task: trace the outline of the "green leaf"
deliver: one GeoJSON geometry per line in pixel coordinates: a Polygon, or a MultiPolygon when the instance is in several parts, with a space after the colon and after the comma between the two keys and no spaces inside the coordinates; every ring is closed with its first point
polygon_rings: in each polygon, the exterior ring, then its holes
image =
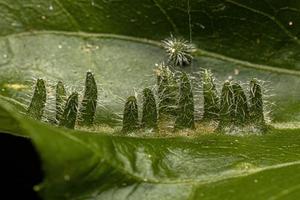
{"type": "Polygon", "coordinates": [[[300,17],[299,4],[294,1],[268,0],[259,2],[255,1],[237,0],[196,1],[178,0],[143,0],[111,1],[89,0],[77,2],[70,0],[52,0],[46,2],[42,0],[18,0],[14,1],[0,0],[1,17],[1,36],[32,31],[56,31],[118,34],[159,40],[169,36],[170,32],[189,38],[191,26],[193,40],[201,49],[218,54],[218,57],[222,56],[252,63],[281,67],[282,68],[299,69],[299,47],[300,41],[299,37],[300,29],[297,23],[300,17]]]}
{"type": "Polygon", "coordinates": [[[37,149],[41,154],[44,170],[47,175],[42,185],[36,186],[35,189],[46,199],[178,199],[218,199],[222,197],[227,197],[231,199],[240,199],[244,197],[245,191],[252,190],[248,200],[260,194],[262,198],[296,197],[298,190],[297,181],[299,166],[299,129],[293,130],[275,130],[261,137],[254,136],[242,137],[219,135],[202,135],[196,138],[133,138],[107,135],[103,133],[96,134],[77,132],[56,128],[24,118],[20,114],[13,117],[31,137],[37,149]],[[273,181],[270,187],[270,180],[273,181]]]}
{"type": "Polygon", "coordinates": [[[23,109],[24,106],[20,104],[20,103],[9,98],[4,97],[0,96],[0,132],[14,134],[18,136],[23,136],[26,134],[25,133],[18,122],[15,119],[13,115],[18,111],[18,112],[22,112],[25,113],[26,111],[27,110],[23,109]]]}
{"type": "MultiPolygon", "coordinates": [[[[108,1],[94,0],[89,1],[53,0],[49,1],[39,0],[0,0],[0,131],[31,137],[41,157],[46,176],[43,184],[37,187],[44,199],[185,199],[279,199],[297,199],[299,191],[298,180],[299,169],[300,95],[299,91],[300,79],[300,27],[297,23],[300,19],[300,5],[295,1],[269,0],[262,1],[230,0],[202,1],[174,0],[112,0],[108,1]],[[119,128],[125,99],[157,83],[153,71],[155,64],[165,60],[166,56],[158,42],[171,34],[193,40],[197,47],[192,67],[179,70],[192,74],[203,68],[211,69],[217,79],[222,82],[231,76],[237,81],[249,82],[253,78],[265,80],[268,84],[263,86],[264,91],[271,90],[269,100],[276,105],[271,113],[273,127],[266,135],[238,137],[214,134],[206,135],[201,133],[195,138],[135,138],[115,136],[107,133],[89,133],[58,128],[28,119],[21,115],[27,110],[32,93],[33,79],[42,78],[46,80],[47,102],[43,120],[53,122],[56,116],[52,111],[55,106],[55,84],[59,81],[63,81],[68,95],[75,91],[83,91],[86,71],[91,70],[94,74],[99,92],[95,126],[109,125],[114,128],[119,128]]],[[[195,106],[201,106],[201,99],[195,99],[195,106]]]]}

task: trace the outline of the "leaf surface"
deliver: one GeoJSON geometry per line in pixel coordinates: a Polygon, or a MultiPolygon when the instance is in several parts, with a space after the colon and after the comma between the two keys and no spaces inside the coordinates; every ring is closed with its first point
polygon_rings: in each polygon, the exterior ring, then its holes
{"type": "MultiPolygon", "coordinates": [[[[196,1],[176,0],[86,0],[82,1],[60,0],[0,0],[0,131],[31,137],[41,157],[46,176],[43,184],[36,187],[44,199],[117,199],[188,199],[299,199],[300,188],[298,181],[299,168],[300,98],[299,88],[300,82],[300,38],[300,4],[295,1],[267,0],[261,1],[237,0],[196,1]],[[214,134],[208,135],[199,134],[197,138],[134,138],[109,135],[105,132],[97,133],[61,129],[25,118],[22,113],[26,112],[32,93],[33,79],[46,78],[48,95],[47,104],[43,121],[50,121],[56,115],[53,111],[55,84],[60,80],[64,81],[69,93],[75,90],[82,92],[86,70],[94,71],[99,88],[99,100],[96,121],[96,125],[107,124],[114,127],[119,126],[125,98],[155,84],[156,80],[154,73],[155,64],[167,58],[158,42],[171,34],[192,40],[197,46],[193,67],[180,70],[193,74],[203,68],[212,69],[220,82],[232,77],[236,80],[246,82],[253,77],[267,81],[264,91],[271,90],[269,100],[276,105],[272,107],[272,125],[276,127],[266,135],[238,137],[214,134]]],[[[195,101],[201,113],[201,98],[195,101]]]]}

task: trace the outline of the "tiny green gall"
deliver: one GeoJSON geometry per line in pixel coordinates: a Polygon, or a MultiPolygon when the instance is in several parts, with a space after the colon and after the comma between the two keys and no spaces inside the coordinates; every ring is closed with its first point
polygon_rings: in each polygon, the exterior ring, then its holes
{"type": "Polygon", "coordinates": [[[158,128],[157,115],[156,101],[153,93],[151,89],[147,88],[143,90],[143,108],[141,124],[143,128],[152,129],[156,130],[158,128]]]}
{"type": "Polygon", "coordinates": [[[44,112],[46,101],[47,95],[46,90],[45,83],[43,79],[38,79],[36,83],[32,99],[31,100],[30,104],[27,110],[27,115],[34,119],[39,120],[41,120],[44,112]]]}
{"type": "Polygon", "coordinates": [[[248,102],[247,98],[243,89],[238,83],[233,83],[232,88],[233,88],[234,98],[234,102],[233,107],[235,111],[234,120],[235,124],[239,126],[247,125],[250,119],[250,116],[248,102]]]}
{"type": "Polygon", "coordinates": [[[64,85],[62,81],[59,81],[56,86],[56,121],[59,122],[61,121],[61,117],[62,117],[64,111],[64,107],[66,103],[67,98],[66,91],[64,85]]]}
{"type": "Polygon", "coordinates": [[[221,90],[220,109],[220,117],[219,124],[217,130],[222,131],[224,128],[229,127],[230,127],[233,121],[233,118],[235,114],[235,111],[233,106],[234,104],[234,94],[232,85],[230,81],[226,81],[223,85],[222,92],[221,90]]]}
{"type": "Polygon", "coordinates": [[[158,67],[157,71],[157,75],[158,99],[158,108],[159,118],[163,117],[164,116],[172,116],[176,115],[176,105],[178,94],[178,87],[176,79],[174,74],[167,65],[162,64],[158,67]]]}
{"type": "Polygon", "coordinates": [[[252,79],[250,82],[250,100],[251,122],[252,122],[258,126],[262,127],[260,128],[265,128],[264,110],[263,105],[263,98],[261,86],[258,81],[257,79],[252,79]]]}
{"type": "Polygon", "coordinates": [[[194,129],[195,128],[194,115],[194,102],[192,89],[190,81],[186,73],[182,73],[180,80],[180,84],[179,99],[177,106],[177,114],[175,122],[175,127],[174,125],[175,130],[186,129],[186,128],[190,129],[194,129]]]}
{"type": "Polygon", "coordinates": [[[80,109],[80,120],[78,120],[80,125],[85,126],[89,126],[93,125],[95,114],[96,112],[98,92],[96,83],[94,77],[94,76],[91,72],[87,72],[86,77],[85,86],[85,90],[83,98],[80,109]]]}
{"type": "Polygon", "coordinates": [[[74,129],[76,123],[78,108],[78,94],[77,92],[73,92],[69,97],[66,103],[62,117],[60,123],[59,121],[59,126],[66,127],[64,128],[74,129]]]}
{"type": "Polygon", "coordinates": [[[220,105],[220,101],[216,87],[215,83],[215,79],[213,76],[212,72],[209,70],[205,69],[202,73],[202,87],[204,99],[204,108],[203,119],[204,121],[217,120],[219,119],[220,105]]]}
{"type": "Polygon", "coordinates": [[[133,96],[129,96],[131,97],[128,97],[126,102],[125,105],[123,116],[123,125],[122,132],[126,133],[131,132],[132,132],[139,129],[138,111],[137,101],[135,97],[133,96]]]}

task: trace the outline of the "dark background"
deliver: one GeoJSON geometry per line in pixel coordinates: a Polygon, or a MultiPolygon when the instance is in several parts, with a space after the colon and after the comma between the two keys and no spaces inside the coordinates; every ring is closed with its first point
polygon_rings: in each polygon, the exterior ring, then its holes
{"type": "Polygon", "coordinates": [[[1,199],[6,200],[24,199],[25,200],[35,200],[40,199],[37,194],[33,190],[33,186],[41,182],[43,177],[43,174],[41,168],[40,160],[30,140],[29,139],[13,136],[8,134],[0,133],[0,189],[1,199]]]}

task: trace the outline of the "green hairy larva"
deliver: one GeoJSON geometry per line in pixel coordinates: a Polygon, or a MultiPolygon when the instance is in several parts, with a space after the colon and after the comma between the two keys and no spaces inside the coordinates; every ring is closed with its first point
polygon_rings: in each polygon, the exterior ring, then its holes
{"type": "Polygon", "coordinates": [[[56,86],[56,121],[59,122],[61,121],[61,118],[63,114],[64,108],[67,98],[65,87],[64,88],[63,82],[59,81],[56,86]]]}
{"type": "Polygon", "coordinates": [[[85,89],[84,95],[83,98],[80,109],[80,117],[79,124],[85,126],[89,126],[93,125],[96,110],[97,102],[97,86],[95,81],[94,76],[91,72],[87,72],[86,76],[85,89]]]}
{"type": "Polygon", "coordinates": [[[63,114],[59,123],[59,126],[62,126],[67,128],[74,129],[76,123],[78,107],[78,94],[77,92],[73,92],[69,97],[66,103],[63,114]]]}
{"type": "Polygon", "coordinates": [[[178,87],[174,73],[173,73],[167,65],[162,64],[158,67],[157,72],[157,77],[158,97],[158,101],[159,99],[158,106],[158,110],[159,116],[160,118],[166,115],[167,116],[172,115],[176,115],[176,105],[178,93],[178,87]]]}
{"type": "Polygon", "coordinates": [[[177,114],[175,122],[175,129],[182,129],[189,128],[193,129],[195,128],[194,115],[194,102],[192,89],[190,81],[186,73],[182,73],[182,75],[180,81],[180,88],[178,106],[177,110],[177,114]]]}
{"type": "Polygon", "coordinates": [[[262,91],[261,86],[258,81],[257,79],[252,79],[250,82],[250,103],[251,119],[252,123],[256,124],[259,127],[263,129],[265,129],[265,122],[264,115],[263,102],[262,91]]]}
{"type": "Polygon", "coordinates": [[[234,100],[233,109],[235,110],[234,121],[237,125],[246,125],[249,121],[250,117],[249,112],[248,101],[246,96],[242,88],[238,83],[234,83],[232,86],[234,95],[234,100]]]}
{"type": "Polygon", "coordinates": [[[231,126],[233,119],[232,119],[235,114],[233,104],[234,106],[234,94],[232,84],[230,81],[226,81],[223,86],[221,93],[220,106],[220,119],[218,127],[218,130],[221,130],[226,127],[231,126]]]}
{"type": "Polygon", "coordinates": [[[45,83],[43,79],[38,79],[36,83],[32,99],[31,100],[30,104],[27,110],[27,115],[37,120],[41,120],[42,117],[44,112],[46,101],[47,95],[46,90],[45,83]]]}
{"type": "Polygon", "coordinates": [[[127,98],[127,100],[125,104],[123,116],[123,125],[122,132],[126,132],[125,133],[134,131],[138,129],[139,128],[138,113],[137,99],[133,96],[131,96],[127,98]]]}
{"type": "Polygon", "coordinates": [[[156,130],[158,128],[157,119],[157,113],[156,102],[155,97],[151,89],[147,88],[143,90],[143,110],[141,124],[143,128],[147,128],[156,130]]]}
{"type": "Polygon", "coordinates": [[[215,79],[214,79],[213,75],[210,70],[204,70],[202,73],[202,85],[204,100],[204,107],[203,120],[207,121],[212,120],[218,120],[219,116],[220,106],[219,104],[220,102],[218,94],[215,83],[215,79]]]}

